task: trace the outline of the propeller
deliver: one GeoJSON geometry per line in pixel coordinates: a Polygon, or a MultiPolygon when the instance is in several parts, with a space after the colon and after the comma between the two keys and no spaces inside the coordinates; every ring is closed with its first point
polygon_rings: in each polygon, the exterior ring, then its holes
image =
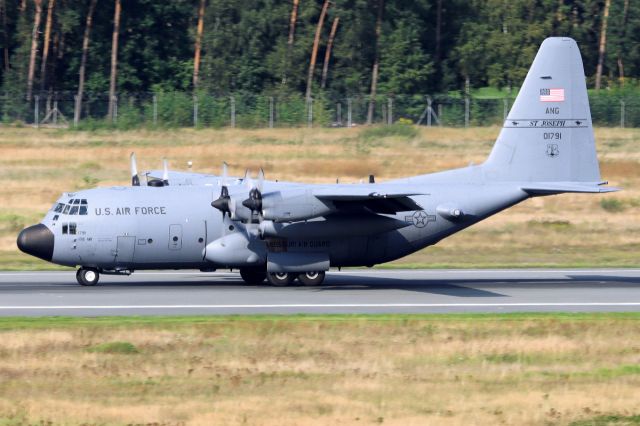
{"type": "Polygon", "coordinates": [[[263,169],[260,169],[256,182],[251,181],[251,188],[249,192],[249,198],[245,199],[242,203],[245,207],[249,209],[253,213],[259,213],[261,216],[262,206],[262,191],[264,180],[264,173],[263,169]]]}
{"type": "Polygon", "coordinates": [[[224,224],[225,215],[228,214],[230,219],[232,212],[232,202],[229,193],[227,185],[228,166],[225,161],[222,168],[221,191],[219,198],[215,200],[211,203],[212,207],[213,207],[221,211],[223,216],[223,226],[224,224]]]}
{"type": "Polygon", "coordinates": [[[168,186],[169,184],[169,175],[168,160],[165,158],[163,158],[163,174],[162,179],[164,186],[168,186]]]}
{"type": "Polygon", "coordinates": [[[138,174],[136,158],[135,153],[132,152],[130,155],[130,162],[131,178],[132,186],[140,186],[140,180],[138,174]]]}

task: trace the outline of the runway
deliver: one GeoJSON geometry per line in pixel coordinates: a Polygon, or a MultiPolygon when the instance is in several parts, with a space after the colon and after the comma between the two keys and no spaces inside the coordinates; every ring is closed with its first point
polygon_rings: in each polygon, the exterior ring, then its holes
{"type": "Polygon", "coordinates": [[[256,314],[458,313],[471,312],[587,312],[640,311],[640,269],[571,270],[368,270],[330,271],[322,287],[295,287],[245,286],[238,274],[225,272],[207,273],[192,271],[137,272],[130,276],[103,276],[97,287],[82,287],[77,284],[74,272],[0,272],[0,316],[100,316],[139,315],[256,314]]]}

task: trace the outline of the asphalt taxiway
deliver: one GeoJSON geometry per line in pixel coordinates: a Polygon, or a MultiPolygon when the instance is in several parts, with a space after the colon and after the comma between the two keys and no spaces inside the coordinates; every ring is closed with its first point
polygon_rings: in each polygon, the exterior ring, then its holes
{"type": "Polygon", "coordinates": [[[417,313],[510,312],[543,312],[640,311],[640,269],[577,269],[573,270],[366,270],[330,271],[322,287],[295,286],[283,288],[244,285],[238,274],[226,272],[206,273],[194,271],[137,272],[130,276],[102,276],[98,287],[82,287],[77,284],[74,272],[0,272],[0,316],[70,316],[238,314],[417,313]]]}

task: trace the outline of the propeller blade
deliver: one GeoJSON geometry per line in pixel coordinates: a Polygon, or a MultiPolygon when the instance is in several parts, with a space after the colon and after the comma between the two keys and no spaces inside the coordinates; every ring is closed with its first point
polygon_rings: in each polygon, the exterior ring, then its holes
{"type": "Polygon", "coordinates": [[[132,186],[140,186],[140,180],[138,174],[136,157],[134,152],[133,151],[130,155],[130,166],[131,176],[132,186]]]}
{"type": "Polygon", "coordinates": [[[260,168],[257,179],[257,183],[256,187],[259,192],[262,193],[265,175],[264,177],[264,170],[261,168],[260,168]]]}
{"type": "Polygon", "coordinates": [[[247,187],[251,189],[253,186],[253,181],[250,175],[250,172],[248,168],[247,170],[246,168],[245,173],[243,180],[243,184],[244,182],[247,186],[247,187]]]}
{"type": "Polygon", "coordinates": [[[225,162],[223,162],[222,171],[222,180],[221,182],[223,186],[226,186],[227,184],[228,172],[228,164],[225,162]]]}
{"type": "Polygon", "coordinates": [[[165,158],[163,158],[163,182],[165,186],[168,186],[169,184],[169,175],[168,160],[165,158]]]}

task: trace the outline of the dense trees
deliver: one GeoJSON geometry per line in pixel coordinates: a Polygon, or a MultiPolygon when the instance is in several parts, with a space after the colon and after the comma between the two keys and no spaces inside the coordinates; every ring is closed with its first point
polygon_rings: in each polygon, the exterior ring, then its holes
{"type": "Polygon", "coordinates": [[[3,65],[0,69],[4,91],[28,97],[37,92],[106,93],[111,81],[115,93],[187,90],[197,89],[219,95],[242,91],[267,94],[304,94],[308,86],[315,96],[367,95],[371,90],[381,94],[432,94],[477,87],[518,88],[541,41],[550,34],[575,37],[581,46],[589,85],[610,88],[633,82],[640,76],[640,2],[625,0],[389,0],[332,0],[277,0],[173,0],[169,2],[146,0],[101,1],[96,8],[96,0],[0,0],[0,12],[2,21],[3,65]],[[311,56],[325,58],[322,68],[309,65],[311,56]],[[332,50],[327,50],[333,27],[332,50]],[[317,32],[317,51],[312,53],[317,32]],[[320,17],[324,7],[327,17],[320,17]]]}

